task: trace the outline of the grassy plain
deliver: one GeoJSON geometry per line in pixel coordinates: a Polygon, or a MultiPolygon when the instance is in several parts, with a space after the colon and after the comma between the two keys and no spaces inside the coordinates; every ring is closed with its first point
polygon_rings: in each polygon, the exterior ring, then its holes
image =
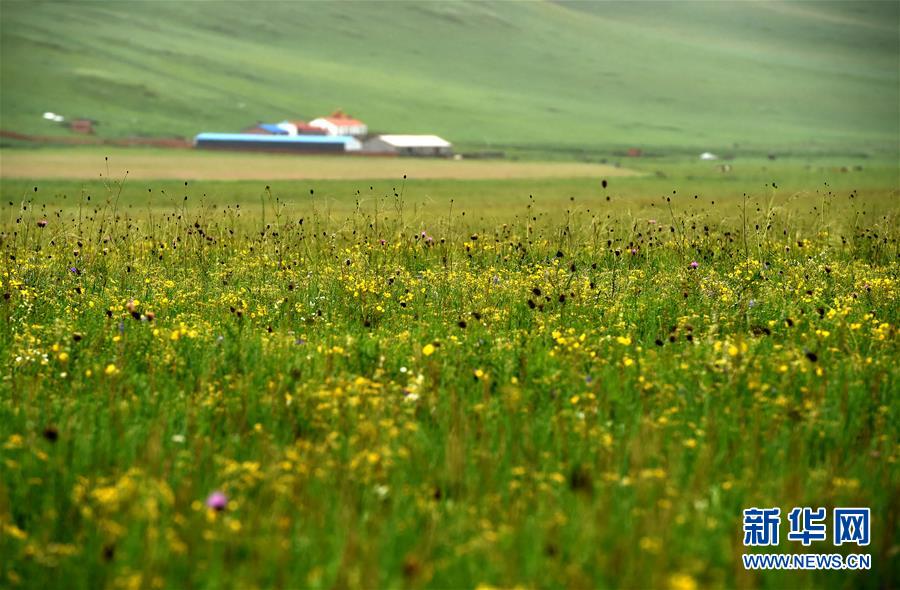
{"type": "MultiPolygon", "coordinates": [[[[0,154],[0,570],[0,588],[422,588],[427,587],[888,588],[897,586],[900,511],[898,341],[898,8],[896,3],[572,3],[4,2],[0,20],[0,116],[4,130],[50,135],[68,132],[40,118],[45,110],[98,119],[101,138],[236,130],[260,120],[308,117],[343,107],[380,131],[440,133],[461,149],[499,149],[533,161],[444,161],[276,156],[134,149],[33,149],[4,138],[0,154]],[[864,506],[872,509],[872,544],[866,548],[814,544],[812,552],[869,552],[871,572],[746,572],[741,563],[741,510],[753,506],[864,506]],[[707,150],[737,158],[706,163],[680,156],[707,150]],[[615,159],[628,147],[641,147],[648,158],[615,159]]],[[[786,539],[786,520],[777,552],[808,551],[786,539]]]]}
{"type": "MultiPolygon", "coordinates": [[[[0,271],[0,360],[10,368],[0,383],[0,579],[8,586],[92,588],[269,587],[533,587],[891,587],[897,579],[899,457],[897,164],[861,159],[800,161],[734,160],[730,174],[698,161],[643,161],[643,176],[598,178],[300,180],[245,181],[0,179],[3,262],[0,271]],[[810,550],[872,553],[870,572],[746,572],[741,565],[741,509],[752,506],[867,506],[872,508],[872,546],[810,550]]],[[[778,552],[805,550],[784,537],[778,552]]]]}
{"type": "Polygon", "coordinates": [[[826,153],[897,152],[899,92],[897,2],[721,2],[337,3],[315,2],[40,2],[5,0],[0,25],[0,117],[4,129],[40,135],[68,132],[40,118],[44,111],[97,119],[101,136],[195,134],[201,131],[236,131],[256,122],[318,116],[340,107],[366,120],[375,132],[441,133],[460,147],[571,154],[612,147],[698,154],[701,150],[796,151],[826,153]]]}
{"type": "Polygon", "coordinates": [[[135,180],[179,179],[186,180],[341,180],[400,179],[405,175],[419,179],[504,179],[610,177],[636,175],[636,171],[597,163],[563,161],[547,162],[538,161],[418,159],[360,156],[302,156],[283,154],[189,150],[66,148],[43,148],[39,149],[0,149],[0,178],[39,179],[99,179],[101,175],[118,181],[126,176],[135,180]]]}
{"type": "Polygon", "coordinates": [[[778,194],[786,204],[815,207],[815,195],[863,191],[885,203],[898,196],[900,173],[895,159],[854,156],[827,157],[751,158],[709,162],[683,157],[635,158],[609,158],[607,162],[435,160],[428,159],[306,156],[121,148],[51,148],[28,149],[0,148],[0,195],[5,202],[36,198],[35,204],[49,209],[75,207],[80,199],[91,196],[94,204],[116,195],[121,206],[167,209],[189,196],[189,204],[258,206],[267,186],[290,208],[301,210],[315,202],[343,213],[356,209],[357,200],[365,208],[402,190],[408,204],[432,213],[448,211],[450,202],[474,212],[484,211],[513,213],[533,196],[550,213],[574,206],[583,209],[612,198],[618,211],[657,207],[660,197],[676,194],[700,197],[695,208],[733,202],[735,197],[778,194]]]}

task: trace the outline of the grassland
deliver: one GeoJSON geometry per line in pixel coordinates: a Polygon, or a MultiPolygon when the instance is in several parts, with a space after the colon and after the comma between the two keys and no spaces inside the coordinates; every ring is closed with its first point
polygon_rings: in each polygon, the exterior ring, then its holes
{"type": "Polygon", "coordinates": [[[100,137],[184,135],[345,109],[381,131],[442,133],[461,150],[502,150],[512,157],[502,162],[312,157],[144,149],[44,148],[5,138],[0,146],[0,442],[0,588],[550,588],[890,588],[898,586],[900,417],[898,351],[900,69],[897,2],[760,3],[34,2],[4,0],[0,9],[0,127],[45,136],[69,132],[40,118],[45,110],[98,119],[100,137]],[[870,507],[873,540],[867,548],[817,543],[808,549],[786,539],[786,520],[776,552],[871,553],[871,572],[749,572],[743,566],[741,511],[750,506],[870,507]],[[698,162],[702,149],[736,159],[698,162]],[[644,148],[644,158],[621,158],[628,147],[644,148]]]}
{"type": "Polygon", "coordinates": [[[616,166],[581,162],[528,162],[484,160],[410,159],[405,158],[325,156],[302,156],[283,154],[184,150],[66,148],[62,149],[0,149],[0,177],[23,179],[99,179],[102,174],[110,179],[130,178],[136,180],[182,179],[189,180],[354,180],[415,178],[422,179],[505,179],[612,177],[636,175],[634,171],[616,166]]]}
{"type": "Polygon", "coordinates": [[[371,213],[380,202],[383,212],[397,193],[405,198],[408,215],[416,211],[416,223],[427,223],[452,211],[469,214],[469,219],[508,220],[532,204],[541,216],[559,217],[565,210],[587,212],[612,202],[618,215],[649,214],[665,218],[662,196],[680,195],[694,198],[690,204],[693,210],[708,208],[733,220],[738,214],[737,207],[745,194],[755,198],[777,195],[789,209],[811,214],[824,195],[863,192],[885,207],[900,196],[900,170],[893,159],[854,157],[824,158],[742,158],[727,162],[702,162],[692,158],[625,158],[604,164],[571,162],[511,161],[442,161],[394,158],[305,157],[167,150],[72,148],[68,149],[0,149],[0,198],[8,217],[15,213],[9,206],[31,199],[46,216],[116,200],[118,207],[131,213],[170,211],[181,205],[213,207],[240,206],[250,215],[258,215],[268,187],[290,215],[300,214],[314,205],[335,221],[359,209],[371,213]]]}
{"type": "MultiPolygon", "coordinates": [[[[0,271],[0,359],[10,369],[0,383],[0,579],[8,586],[88,588],[275,587],[509,587],[891,587],[897,580],[899,458],[897,168],[894,162],[842,159],[803,161],[736,160],[728,175],[697,161],[656,160],[638,176],[601,178],[299,180],[291,181],[124,180],[0,179],[3,262],[0,271]],[[745,572],[739,561],[743,507],[871,506],[873,570],[867,572],[745,572]]],[[[779,551],[804,552],[782,535],[779,551]]]]}
{"type": "Polygon", "coordinates": [[[898,10],[896,2],[750,3],[746,2],[608,3],[489,3],[89,2],[67,3],[4,0],[0,32],[0,80],[3,86],[2,127],[38,135],[65,132],[40,118],[45,110],[98,119],[100,136],[194,134],[203,130],[238,130],[259,120],[314,116],[341,107],[365,119],[375,131],[443,134],[462,148],[497,148],[522,153],[573,155],[636,146],[668,153],[710,149],[749,152],[898,153],[898,10]]]}

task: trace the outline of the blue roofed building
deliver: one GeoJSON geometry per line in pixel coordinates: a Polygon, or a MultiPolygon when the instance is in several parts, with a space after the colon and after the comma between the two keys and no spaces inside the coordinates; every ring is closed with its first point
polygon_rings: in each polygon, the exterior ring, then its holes
{"type": "Polygon", "coordinates": [[[207,149],[301,153],[342,153],[359,151],[362,146],[359,140],[350,136],[300,135],[271,135],[247,133],[200,133],[194,139],[194,147],[202,149],[207,149]]]}
{"type": "Polygon", "coordinates": [[[274,135],[290,135],[289,131],[276,124],[268,124],[264,123],[259,125],[261,129],[269,132],[274,135]]]}
{"type": "Polygon", "coordinates": [[[281,127],[277,124],[261,123],[257,123],[256,125],[243,129],[240,133],[244,134],[267,135],[290,135],[289,131],[281,127]]]}

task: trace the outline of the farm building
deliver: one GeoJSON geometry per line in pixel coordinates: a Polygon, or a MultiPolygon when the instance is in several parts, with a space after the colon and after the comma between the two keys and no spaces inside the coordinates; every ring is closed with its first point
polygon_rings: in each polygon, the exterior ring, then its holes
{"type": "Polygon", "coordinates": [[[366,124],[345,114],[343,111],[339,110],[327,117],[320,117],[309,122],[309,126],[324,130],[329,135],[338,136],[347,135],[356,137],[365,136],[368,132],[368,128],[366,124]]]}
{"type": "Polygon", "coordinates": [[[452,144],[437,135],[380,135],[366,141],[363,145],[363,151],[367,153],[374,153],[391,154],[405,156],[436,157],[449,157],[453,155],[452,144]]]}
{"type": "Polygon", "coordinates": [[[277,125],[271,124],[260,123],[245,129],[240,133],[259,135],[288,135],[288,132],[281,128],[277,125]]]}
{"type": "Polygon", "coordinates": [[[288,135],[292,136],[301,135],[327,135],[326,130],[316,127],[310,126],[307,122],[299,120],[286,120],[278,123],[259,123],[255,125],[244,129],[241,133],[245,133],[263,135],[288,135]]]}
{"type": "MultiPolygon", "coordinates": [[[[299,120],[286,120],[276,124],[279,128],[286,131],[288,135],[325,135],[327,134],[326,130],[311,125],[305,121],[299,120]]],[[[337,134],[340,135],[350,135],[348,134],[337,134]]]]}
{"type": "Polygon", "coordinates": [[[76,133],[87,134],[94,134],[94,126],[98,124],[98,122],[92,119],[86,118],[77,118],[70,121],[69,126],[72,131],[76,133]]]}
{"type": "Polygon", "coordinates": [[[195,137],[194,144],[195,148],[206,149],[302,153],[341,153],[361,150],[361,144],[356,138],[344,136],[308,135],[268,135],[245,133],[201,133],[195,137]]]}

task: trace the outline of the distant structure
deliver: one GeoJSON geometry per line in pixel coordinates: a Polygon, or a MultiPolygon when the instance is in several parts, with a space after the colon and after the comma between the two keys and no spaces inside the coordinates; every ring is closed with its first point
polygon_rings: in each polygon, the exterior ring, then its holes
{"type": "Polygon", "coordinates": [[[94,134],[94,127],[97,123],[97,121],[86,118],[78,118],[70,121],[69,126],[73,132],[83,134],[94,134]]]}
{"type": "Polygon", "coordinates": [[[357,138],[347,136],[309,135],[284,135],[249,133],[201,133],[194,138],[194,147],[203,149],[303,153],[339,153],[359,151],[363,145],[357,138]]]}
{"type": "Polygon", "coordinates": [[[365,123],[348,115],[341,110],[337,110],[329,116],[316,118],[311,121],[287,119],[277,123],[267,123],[260,121],[238,133],[201,133],[195,137],[193,144],[196,148],[207,149],[304,153],[352,153],[372,155],[452,158],[454,154],[451,143],[436,135],[404,135],[396,134],[368,135],[368,128],[365,123]]]}
{"type": "Polygon", "coordinates": [[[324,129],[310,126],[307,122],[300,120],[286,120],[279,123],[259,123],[255,125],[244,129],[242,133],[266,135],[286,135],[290,136],[303,135],[328,135],[324,129]]]}
{"type": "Polygon", "coordinates": [[[260,135],[288,135],[287,131],[281,129],[278,125],[261,123],[247,128],[242,131],[242,133],[260,135]]]}
{"type": "Polygon", "coordinates": [[[379,135],[369,139],[363,143],[362,149],[364,153],[397,155],[402,156],[435,157],[451,157],[453,152],[451,143],[436,135],[379,135]]]}
{"type": "Polygon", "coordinates": [[[317,118],[309,122],[309,126],[324,130],[328,135],[337,136],[346,136],[361,137],[367,135],[368,131],[367,125],[361,121],[351,117],[341,110],[337,110],[329,116],[317,118]]]}
{"type": "MultiPolygon", "coordinates": [[[[284,131],[289,135],[326,135],[328,134],[326,130],[319,127],[313,126],[305,121],[301,120],[286,120],[277,124],[277,127],[284,131]]],[[[351,135],[349,134],[336,134],[339,135],[351,135]]]]}

